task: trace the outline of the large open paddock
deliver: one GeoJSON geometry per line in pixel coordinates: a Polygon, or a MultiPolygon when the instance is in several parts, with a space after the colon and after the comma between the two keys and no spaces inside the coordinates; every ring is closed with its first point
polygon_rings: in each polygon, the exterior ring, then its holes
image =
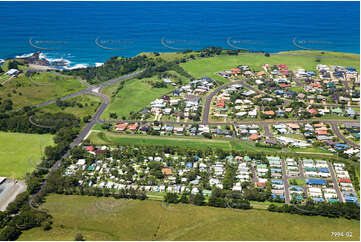
{"type": "Polygon", "coordinates": [[[75,234],[80,233],[88,240],[311,240],[360,240],[359,221],[327,218],[318,216],[312,217],[288,214],[274,213],[263,210],[254,209],[240,212],[229,209],[209,207],[200,207],[189,205],[175,205],[172,212],[161,207],[161,202],[157,201],[123,200],[116,200],[112,198],[100,198],[84,196],[53,195],[47,197],[46,202],[42,207],[48,209],[53,218],[54,223],[50,231],[45,231],[41,228],[37,228],[26,231],[20,236],[20,240],[74,240],[75,234]],[[352,238],[344,237],[338,238],[330,236],[332,231],[352,232],[352,238]],[[109,209],[111,204],[114,209],[109,209]]]}
{"type": "Polygon", "coordinates": [[[47,146],[53,144],[52,135],[46,134],[34,134],[14,133],[0,132],[0,176],[13,177],[17,179],[21,179],[27,172],[31,172],[34,168],[29,163],[29,158],[34,163],[39,162],[41,155],[41,149],[43,149],[47,146]]]}

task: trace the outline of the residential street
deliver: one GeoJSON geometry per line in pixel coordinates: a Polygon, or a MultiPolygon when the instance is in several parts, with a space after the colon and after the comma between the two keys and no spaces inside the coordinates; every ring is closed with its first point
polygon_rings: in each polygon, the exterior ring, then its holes
{"type": "Polygon", "coordinates": [[[332,165],[331,165],[329,161],[328,164],[331,175],[332,179],[334,188],[335,189],[340,202],[344,202],[344,199],[342,194],[338,185],[338,181],[336,177],[335,172],[332,165]]]}
{"type": "Polygon", "coordinates": [[[285,193],[285,202],[286,204],[290,204],[289,187],[287,173],[285,162],[286,161],[281,161],[282,167],[282,173],[283,173],[282,177],[285,193]]]}

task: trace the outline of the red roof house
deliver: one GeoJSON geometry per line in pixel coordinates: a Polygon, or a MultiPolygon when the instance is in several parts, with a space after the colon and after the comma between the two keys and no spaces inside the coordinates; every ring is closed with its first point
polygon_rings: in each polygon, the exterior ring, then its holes
{"type": "Polygon", "coordinates": [[[314,115],[317,114],[317,110],[313,109],[307,109],[307,110],[309,113],[314,115]]]}
{"type": "Polygon", "coordinates": [[[256,134],[251,134],[253,135],[249,136],[249,139],[253,141],[257,140],[261,137],[260,136],[256,134]]]}
{"type": "Polygon", "coordinates": [[[137,122],[136,124],[129,125],[128,128],[129,129],[133,131],[136,131],[138,127],[138,126],[137,122]]]}
{"type": "Polygon", "coordinates": [[[123,124],[118,124],[114,126],[117,131],[124,131],[128,125],[128,123],[121,123],[123,124]]]}

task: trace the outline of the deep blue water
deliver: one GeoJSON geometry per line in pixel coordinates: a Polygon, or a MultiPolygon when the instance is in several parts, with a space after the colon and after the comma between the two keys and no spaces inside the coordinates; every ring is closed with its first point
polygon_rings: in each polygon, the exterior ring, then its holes
{"type": "Polygon", "coordinates": [[[189,49],[198,49],[210,46],[220,46],[226,48],[240,48],[273,52],[284,50],[296,50],[300,48],[306,48],[341,51],[355,53],[360,53],[360,2],[197,2],[54,2],[0,2],[0,58],[7,58],[41,50],[50,58],[64,58],[70,60],[73,64],[103,62],[111,56],[132,56],[145,51],[156,51],[160,52],[189,49]]]}

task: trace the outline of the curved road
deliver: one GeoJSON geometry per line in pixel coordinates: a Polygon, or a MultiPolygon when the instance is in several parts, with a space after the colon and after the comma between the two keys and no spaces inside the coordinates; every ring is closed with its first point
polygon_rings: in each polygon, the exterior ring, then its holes
{"type": "MultiPolygon", "coordinates": [[[[344,121],[342,122],[333,121],[328,122],[331,124],[332,128],[333,131],[336,136],[341,139],[346,143],[353,147],[358,148],[361,146],[357,144],[348,139],[342,135],[338,127],[338,123],[355,123],[353,122],[344,121]]],[[[357,123],[359,123],[359,120],[357,120],[357,123]]]]}

